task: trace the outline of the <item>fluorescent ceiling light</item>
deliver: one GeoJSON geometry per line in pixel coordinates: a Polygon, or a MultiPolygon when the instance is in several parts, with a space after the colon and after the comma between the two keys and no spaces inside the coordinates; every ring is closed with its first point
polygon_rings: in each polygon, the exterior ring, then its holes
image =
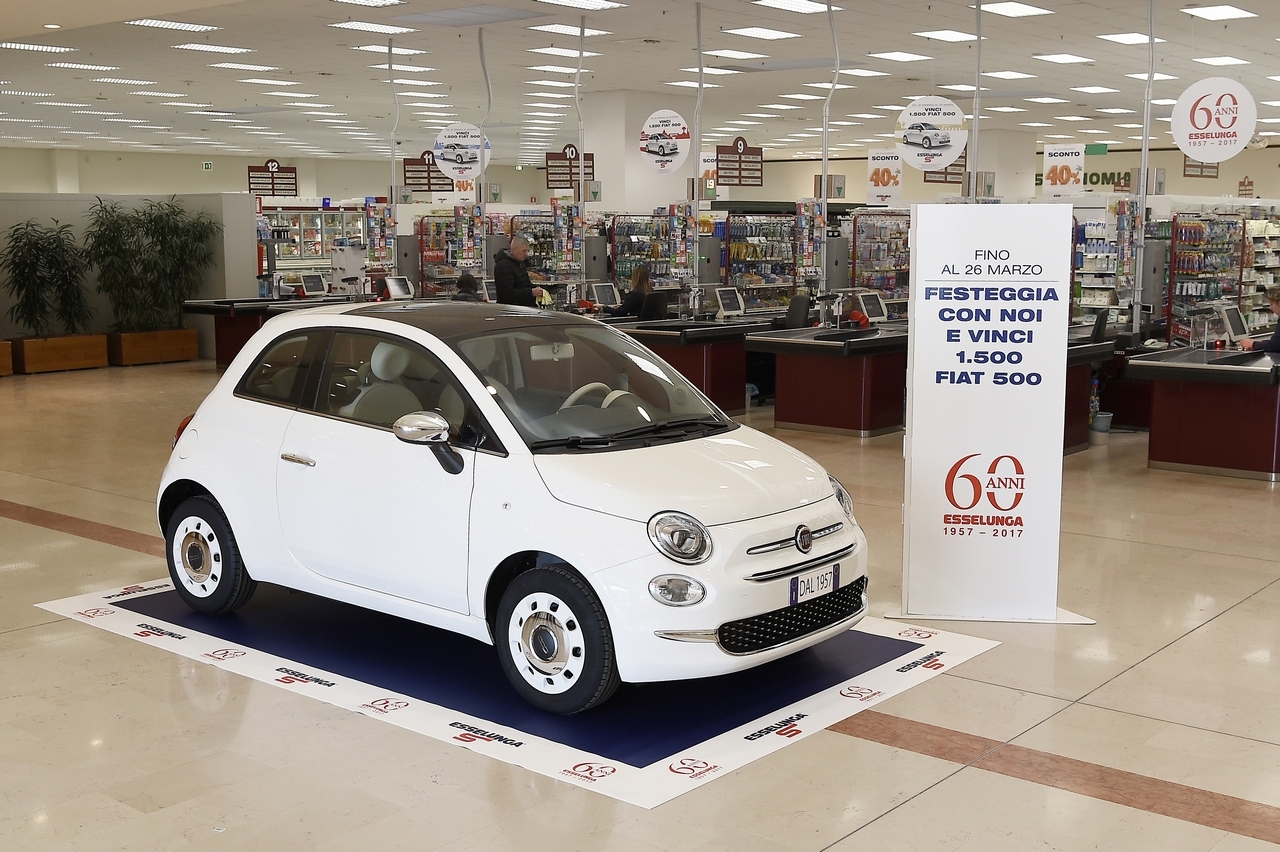
{"type": "Polygon", "coordinates": [[[1207,20],[1215,21],[1256,17],[1256,14],[1230,5],[1218,5],[1216,6],[1184,8],[1180,10],[1187,14],[1207,20]]]}
{"type": "Polygon", "coordinates": [[[1065,115],[1063,116],[1055,116],[1055,119],[1062,121],[1073,122],[1088,121],[1093,119],[1088,117],[1073,115],[1065,115]]]}
{"type": "Polygon", "coordinates": [[[209,103],[194,103],[188,102],[175,101],[171,102],[164,102],[160,105],[180,107],[201,108],[207,108],[213,105],[209,103]]]}
{"type": "Polygon", "coordinates": [[[899,62],[910,62],[928,60],[932,59],[932,57],[901,51],[891,51],[893,52],[872,53],[868,55],[869,57],[899,62]]]}
{"type": "MultiPolygon", "coordinates": [[[[398,72],[414,73],[429,72],[437,70],[436,68],[432,67],[403,64],[393,64],[390,66],[390,70],[398,72]]],[[[382,64],[367,66],[373,69],[384,70],[388,70],[388,64],[382,62],[382,64]]]]}
{"type": "Polygon", "coordinates": [[[988,72],[983,72],[982,76],[986,76],[1006,80],[1033,79],[1037,75],[1033,75],[1009,70],[1004,71],[988,72]]]}
{"type": "Polygon", "coordinates": [[[536,0],[539,2],[589,11],[600,11],[626,7],[628,4],[613,2],[609,0],[536,0]]]}
{"type": "Polygon", "coordinates": [[[870,77],[889,76],[888,72],[857,68],[858,69],[841,69],[839,73],[853,76],[864,77],[870,77]]]}
{"type": "Polygon", "coordinates": [[[899,104],[888,104],[886,105],[873,105],[873,108],[884,110],[888,110],[900,113],[904,106],[899,104]]]}
{"type": "Polygon", "coordinates": [[[773,118],[778,117],[776,114],[770,113],[744,113],[743,116],[753,118],[773,118]]]}
{"type": "MultiPolygon", "coordinates": [[[[753,4],[765,7],[804,14],[824,13],[827,9],[826,3],[814,2],[814,0],[752,0],[753,4]]],[[[842,7],[831,6],[832,11],[843,11],[842,7]]]]}
{"type": "Polygon", "coordinates": [[[147,120],[141,119],[115,118],[104,118],[103,121],[110,122],[132,124],[145,124],[147,120]]]}
{"type": "Polygon", "coordinates": [[[1078,132],[1082,134],[1105,134],[1109,132],[1107,131],[1096,129],[1092,129],[1087,128],[1081,129],[1078,132]]]}
{"type": "Polygon", "coordinates": [[[861,113],[859,114],[849,114],[849,117],[866,119],[870,119],[883,118],[884,116],[877,114],[873,114],[861,113]]]}
{"type": "Polygon", "coordinates": [[[418,32],[414,28],[395,26],[359,21],[346,21],[348,22],[332,23],[327,26],[335,28],[391,35],[418,32]]]}
{"type": "MultiPolygon", "coordinates": [[[[703,67],[702,72],[707,75],[718,76],[729,75],[741,73],[740,71],[726,69],[713,67],[703,67]]],[[[679,70],[686,72],[695,74],[700,70],[695,67],[693,68],[684,68],[679,70]]]]}
{"type": "Polygon", "coordinates": [[[1113,107],[1111,108],[1100,108],[1096,111],[1109,114],[1131,114],[1135,111],[1130,109],[1117,107],[1113,107]]]}
{"type": "MultiPolygon", "coordinates": [[[[819,82],[817,83],[806,83],[805,86],[828,90],[832,89],[833,84],[828,82],[819,82]]],[[[852,89],[857,87],[845,84],[835,84],[834,89],[852,89]]]]}
{"type": "Polygon", "coordinates": [[[1213,56],[1215,57],[1194,58],[1193,61],[1212,66],[1225,66],[1251,64],[1247,60],[1243,60],[1232,56],[1213,56]]]}
{"type": "Polygon", "coordinates": [[[1083,86],[1079,87],[1071,87],[1071,90],[1083,93],[1092,94],[1117,93],[1119,90],[1103,86],[1083,86]]]}
{"type": "Polygon", "coordinates": [[[0,95],[24,97],[52,97],[55,93],[45,92],[30,91],[18,90],[0,90],[0,95]]]}
{"type": "Polygon", "coordinates": [[[46,67],[57,68],[63,68],[79,70],[102,71],[106,71],[119,70],[119,66],[102,65],[62,62],[56,63],[46,63],[46,67]]]}
{"type": "Polygon", "coordinates": [[[222,123],[243,124],[248,124],[252,121],[248,119],[229,118],[214,118],[209,121],[222,123]]]}
{"type": "Polygon", "coordinates": [[[577,58],[581,55],[583,57],[591,57],[600,56],[600,53],[589,51],[582,51],[580,55],[578,50],[574,49],[551,47],[543,47],[539,48],[527,49],[527,52],[531,52],[562,57],[577,58]]]}
{"type": "MultiPolygon", "coordinates": [[[[1178,79],[1178,77],[1156,72],[1151,77],[1152,81],[1165,81],[1178,79]]],[[[1127,77],[1139,80],[1146,81],[1148,76],[1146,73],[1133,73],[1124,75],[1127,77]]]]}
{"type": "MultiPolygon", "coordinates": [[[[546,25],[527,27],[531,30],[575,37],[579,37],[582,32],[579,27],[562,24],[552,24],[546,25]]],[[[586,28],[585,31],[585,37],[613,34],[608,31],[586,28]]]]}
{"type": "MultiPolygon", "coordinates": [[[[539,91],[526,93],[526,96],[533,97],[559,99],[566,99],[573,98],[573,95],[565,93],[543,92],[539,91]]],[[[427,95],[431,97],[446,97],[443,95],[427,95]]]]}
{"type": "MultiPolygon", "coordinates": [[[[1130,32],[1126,33],[1099,35],[1098,38],[1120,44],[1129,45],[1148,44],[1148,36],[1143,33],[1130,32]]],[[[1165,39],[1156,38],[1156,43],[1164,43],[1165,39]]]]}
{"type": "Polygon", "coordinates": [[[1259,102],[1263,105],[1271,107],[1280,107],[1280,100],[1269,100],[1259,102]]]}
{"type": "Polygon", "coordinates": [[[1065,99],[1044,96],[1042,97],[1024,98],[1025,101],[1043,104],[1052,104],[1065,103],[1069,102],[1065,99]]]}
{"type": "Polygon", "coordinates": [[[788,104],[779,104],[776,103],[772,104],[761,104],[760,107],[765,109],[784,110],[792,110],[803,109],[800,106],[788,104]]]}
{"type": "MultiPolygon", "coordinates": [[[[946,85],[940,85],[936,88],[946,89],[956,91],[970,92],[975,91],[975,86],[968,84],[948,84],[946,85]]],[[[981,91],[990,91],[989,87],[983,87],[981,91]]]]}
{"type": "MultiPolygon", "coordinates": [[[[997,2],[980,4],[982,11],[1013,18],[1053,14],[1052,11],[1019,2],[997,2]]],[[[972,4],[969,8],[976,8],[972,4]]]]}
{"type": "MultiPolygon", "coordinates": [[[[413,48],[395,47],[391,49],[392,55],[407,56],[427,54],[428,51],[413,48]]],[[[376,53],[386,55],[388,48],[384,45],[371,45],[353,46],[351,49],[360,51],[376,53]]]]}
{"type": "Polygon", "coordinates": [[[749,27],[726,30],[722,31],[729,34],[765,40],[777,40],[801,37],[800,34],[760,27],[749,27]]]}
{"type": "MultiPolygon", "coordinates": [[[[559,103],[533,102],[528,102],[523,105],[529,107],[563,109],[568,110],[571,105],[559,103]]],[[[425,104],[428,106],[437,106],[434,104],[425,104]]],[[[448,105],[440,105],[444,107],[448,105]]]]}
{"type": "Polygon", "coordinates": [[[784,94],[779,97],[789,98],[797,100],[824,100],[824,98],[820,96],[803,93],[794,93],[792,94],[784,94]]]}
{"type": "Polygon", "coordinates": [[[211,64],[207,67],[228,69],[255,72],[266,72],[279,70],[278,66],[272,66],[227,62],[211,64]]]}
{"type": "Polygon", "coordinates": [[[994,106],[985,108],[989,111],[992,111],[1006,113],[1027,112],[1027,109],[1009,106],[994,106]]]}
{"type": "MultiPolygon", "coordinates": [[[[438,81],[430,81],[407,78],[395,78],[393,82],[398,85],[413,86],[432,86],[443,85],[438,81]]],[[[415,92],[413,96],[420,96],[420,94],[415,92]]],[[[381,81],[386,84],[389,81],[381,81]]],[[[305,96],[298,95],[300,98],[305,96]]]]}
{"type": "Polygon", "coordinates": [[[948,29],[934,31],[916,32],[912,35],[947,42],[964,42],[978,40],[976,35],[948,29]]]}
{"type": "MultiPolygon", "coordinates": [[[[95,110],[73,110],[72,113],[75,114],[93,115],[102,116],[117,116],[122,114],[118,112],[95,110]]],[[[0,94],[4,94],[1,91],[0,94]]]]}
{"type": "MultiPolygon", "coordinates": [[[[522,113],[527,116],[564,118],[564,113],[557,113],[538,111],[533,112],[528,112],[522,113]]],[[[451,113],[438,113],[418,112],[414,115],[435,115],[440,116],[455,115],[451,113]]]]}
{"type": "Polygon", "coordinates": [[[573,88],[575,84],[567,82],[551,80],[533,80],[531,81],[525,81],[527,85],[542,86],[557,88],[573,88]]]}
{"type": "Polygon", "coordinates": [[[292,86],[301,85],[300,81],[291,81],[268,78],[247,78],[237,81],[243,83],[274,86],[292,86]]]}
{"type": "MultiPolygon", "coordinates": [[[[572,67],[555,65],[541,65],[539,66],[529,66],[527,70],[549,73],[576,74],[578,70],[576,67],[572,67]]],[[[583,67],[582,72],[588,72],[591,70],[583,67]]]]}
{"type": "Polygon", "coordinates": [[[58,107],[65,107],[69,108],[74,107],[87,107],[91,105],[87,103],[61,102],[50,101],[41,101],[43,102],[38,102],[34,105],[58,107]]]}
{"type": "Polygon", "coordinates": [[[326,108],[334,106],[333,104],[314,102],[307,102],[289,102],[282,105],[284,106],[318,108],[326,108]]]}
{"type": "Polygon", "coordinates": [[[355,120],[348,119],[326,118],[316,119],[317,123],[342,124],[344,125],[349,124],[357,124],[355,120]]]}
{"type": "Polygon", "coordinates": [[[1050,127],[1054,125],[1050,124],[1041,122],[1026,122],[1024,123],[1020,123],[1020,126],[1033,127],[1050,127]]]}
{"type": "MultiPolygon", "coordinates": [[[[695,81],[670,81],[665,84],[676,86],[690,88],[697,88],[699,84],[695,81]]],[[[703,88],[720,88],[721,86],[717,84],[703,82],[703,88]]]]}
{"type": "Polygon", "coordinates": [[[61,134],[66,135],[96,135],[98,131],[85,131],[65,130],[61,131],[57,131],[61,134]]]}
{"type": "Polygon", "coordinates": [[[729,120],[725,123],[733,125],[754,126],[762,125],[764,122],[745,120],[729,120]]]}
{"type": "Polygon", "coordinates": [[[203,43],[186,43],[172,46],[175,49],[226,54],[240,54],[254,52],[253,49],[203,43]]]}
{"type": "Polygon", "coordinates": [[[75,52],[75,48],[36,44],[7,42],[0,42],[0,48],[41,52],[61,53],[68,52],[75,52]]]}
{"type": "Polygon", "coordinates": [[[297,98],[314,98],[319,96],[317,94],[288,91],[270,91],[261,93],[264,95],[271,96],[297,98]]]}
{"type": "Polygon", "coordinates": [[[377,8],[403,4],[406,0],[333,0],[333,2],[337,2],[360,6],[377,8]]]}
{"type": "Polygon", "coordinates": [[[155,91],[135,91],[128,94],[139,96],[143,96],[165,98],[178,98],[187,97],[186,93],[161,92],[155,91]]]}
{"type": "Polygon", "coordinates": [[[1090,63],[1094,61],[1092,59],[1072,54],[1063,53],[1065,54],[1051,54],[1033,55],[1034,59],[1060,64],[1071,64],[1090,63]]]}
{"type": "Polygon", "coordinates": [[[140,86],[154,85],[157,81],[117,78],[95,78],[92,82],[101,83],[140,86]]]}
{"type": "Polygon", "coordinates": [[[1258,118],[1257,123],[1272,124],[1280,123],[1280,118],[1258,118]]]}
{"type": "Polygon", "coordinates": [[[181,22],[152,19],[140,19],[123,22],[130,25],[154,28],[192,32],[209,32],[219,30],[219,27],[181,22]]]}
{"type": "Polygon", "coordinates": [[[704,50],[704,54],[718,57],[739,60],[744,60],[768,58],[767,55],[736,50],[730,49],[704,50]]]}
{"type": "Polygon", "coordinates": [[[1074,138],[1072,135],[1058,134],[1045,134],[1045,138],[1052,139],[1069,139],[1074,138]]]}
{"type": "Polygon", "coordinates": [[[234,112],[218,111],[194,110],[192,111],[188,111],[188,114],[195,115],[218,116],[235,116],[234,112]]]}
{"type": "Polygon", "coordinates": [[[1121,123],[1114,126],[1118,128],[1129,129],[1141,129],[1144,125],[1133,123],[1121,123]]]}
{"type": "Polygon", "coordinates": [[[792,133],[787,135],[792,138],[817,138],[818,134],[808,133],[792,133]]]}
{"type": "Polygon", "coordinates": [[[563,121],[555,121],[547,119],[526,119],[526,123],[530,124],[553,125],[561,125],[563,121]]]}

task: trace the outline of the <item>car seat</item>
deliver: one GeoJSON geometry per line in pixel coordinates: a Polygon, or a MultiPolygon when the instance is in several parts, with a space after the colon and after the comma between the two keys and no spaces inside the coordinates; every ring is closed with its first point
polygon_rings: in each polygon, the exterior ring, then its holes
{"type": "Polygon", "coordinates": [[[642,321],[666,320],[668,315],[668,297],[666,292],[650,292],[644,297],[639,318],[642,321]]]}
{"type": "Polygon", "coordinates": [[[383,341],[376,345],[370,357],[369,369],[354,400],[338,410],[338,415],[369,423],[390,424],[405,414],[420,410],[421,404],[417,396],[399,381],[410,364],[410,353],[402,347],[383,341]]]}
{"type": "MultiPolygon", "coordinates": [[[[494,337],[477,337],[458,342],[458,349],[463,356],[480,374],[483,380],[512,411],[518,407],[515,398],[507,387],[494,374],[505,374],[505,366],[498,361],[498,344],[494,337]]],[[[447,418],[449,413],[445,412],[447,418]]]]}

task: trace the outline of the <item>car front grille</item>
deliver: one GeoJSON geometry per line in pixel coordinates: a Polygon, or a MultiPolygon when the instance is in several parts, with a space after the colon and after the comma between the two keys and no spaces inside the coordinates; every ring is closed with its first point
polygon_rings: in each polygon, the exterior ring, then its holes
{"type": "Polygon", "coordinates": [[[835,591],[794,606],[790,606],[749,618],[722,624],[717,632],[718,645],[729,654],[740,655],[755,653],[792,642],[853,617],[865,607],[864,595],[866,590],[867,578],[864,574],[854,582],[835,591]]]}

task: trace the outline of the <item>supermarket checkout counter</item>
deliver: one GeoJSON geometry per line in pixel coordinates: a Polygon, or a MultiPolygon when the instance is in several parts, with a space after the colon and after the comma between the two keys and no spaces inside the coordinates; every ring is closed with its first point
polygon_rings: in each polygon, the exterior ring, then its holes
{"type": "Polygon", "coordinates": [[[1115,355],[1115,340],[1108,340],[1094,343],[1087,339],[1073,339],[1069,337],[1067,351],[1064,420],[1064,454],[1069,454],[1087,449],[1089,445],[1090,405],[1091,382],[1094,369],[1112,360],[1115,355]]]}
{"type": "Polygon", "coordinates": [[[1280,356],[1236,350],[1211,350],[1179,348],[1130,357],[1126,372],[1135,379],[1150,380],[1153,388],[1148,456],[1148,467],[1220,475],[1280,482],[1280,356]]]}
{"type": "Polygon", "coordinates": [[[183,303],[183,311],[188,314],[199,315],[210,315],[214,316],[215,358],[218,369],[227,367],[245,344],[271,316],[283,311],[316,307],[327,304],[334,304],[355,301],[359,297],[349,296],[328,296],[302,299],[277,299],[263,298],[190,300],[183,303]]]}

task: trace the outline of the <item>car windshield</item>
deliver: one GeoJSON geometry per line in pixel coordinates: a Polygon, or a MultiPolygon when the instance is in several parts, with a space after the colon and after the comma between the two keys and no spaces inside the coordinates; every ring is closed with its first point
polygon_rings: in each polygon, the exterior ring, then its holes
{"type": "Polygon", "coordinates": [[[626,336],[598,323],[563,326],[533,326],[456,339],[450,344],[475,371],[531,449],[538,453],[618,449],[635,446],[636,441],[676,441],[734,428],[738,425],[702,396],[685,378],[626,336]]]}
{"type": "Polygon", "coordinates": [[[922,123],[920,126],[921,129],[926,130],[937,130],[938,128],[931,124],[926,123],[922,123]]]}

